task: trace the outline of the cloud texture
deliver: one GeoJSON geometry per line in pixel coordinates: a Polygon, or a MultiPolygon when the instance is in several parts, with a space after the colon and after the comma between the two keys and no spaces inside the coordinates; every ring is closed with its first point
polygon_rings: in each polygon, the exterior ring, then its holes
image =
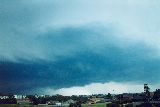
{"type": "Polygon", "coordinates": [[[142,83],[148,83],[157,84],[160,82],[157,78],[160,73],[160,63],[159,29],[160,27],[159,2],[155,0],[144,0],[140,1],[136,0],[125,0],[121,1],[117,0],[97,0],[93,1],[77,0],[53,0],[45,0],[47,1],[39,0],[30,1],[22,0],[16,0],[12,1],[6,0],[1,2],[0,7],[0,82],[0,91],[13,92],[29,92],[31,88],[35,89],[35,93],[37,88],[52,87],[50,88],[58,89],[67,87],[82,86],[93,83],[105,83],[111,81],[142,83]]]}

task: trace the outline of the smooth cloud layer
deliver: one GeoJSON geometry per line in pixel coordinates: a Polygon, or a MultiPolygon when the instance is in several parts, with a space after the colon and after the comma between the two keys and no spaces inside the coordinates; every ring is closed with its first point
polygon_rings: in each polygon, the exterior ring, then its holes
{"type": "MultiPolygon", "coordinates": [[[[88,1],[77,1],[69,0],[70,4],[66,5],[66,1],[62,1],[60,2],[56,0],[54,1],[34,1],[30,2],[23,0],[19,2],[18,0],[10,2],[6,0],[1,3],[1,15],[0,19],[2,23],[0,27],[1,29],[0,33],[1,33],[0,49],[1,53],[0,56],[10,60],[17,60],[17,57],[28,58],[34,59],[35,57],[45,59],[51,54],[54,56],[61,56],[62,53],[66,53],[66,55],[72,53],[71,49],[74,49],[68,45],[65,52],[58,51],[57,48],[65,47],[65,44],[60,45],[55,43],[56,39],[54,32],[51,36],[53,36],[52,43],[48,43],[48,37],[47,32],[52,32],[49,30],[57,31],[57,29],[69,27],[74,28],[80,26],[92,26],[92,23],[102,24],[99,26],[93,26],[93,29],[90,29],[90,33],[91,32],[98,28],[101,32],[101,34],[96,34],[96,36],[90,37],[95,39],[95,44],[108,42],[108,38],[103,37],[105,34],[108,37],[108,28],[105,33],[106,27],[109,26],[114,33],[116,32],[117,39],[119,39],[123,42],[130,42],[124,45],[128,46],[131,41],[135,43],[143,43],[157,51],[156,56],[159,54],[159,24],[159,16],[158,14],[159,10],[159,6],[157,1],[153,1],[147,0],[146,2],[142,1],[135,1],[129,0],[121,1],[110,1],[106,0],[90,2],[88,1]],[[96,38],[103,38],[100,40],[96,42],[96,38]],[[43,35],[45,37],[39,37],[39,35],[43,35]],[[41,38],[41,40],[38,39],[41,38]],[[52,47],[49,46],[52,45],[52,47]]],[[[85,36],[82,37],[82,42],[85,40],[89,33],[83,32],[85,36]]],[[[92,40],[87,39],[86,43],[94,40],[90,39],[92,40]]],[[[75,35],[73,30],[73,34],[70,32],[71,35],[75,35]]],[[[110,37],[111,39],[113,35],[111,33],[110,37]]],[[[100,47],[96,46],[96,49],[100,47]]],[[[74,50],[78,50],[76,47],[74,50]]],[[[113,42],[118,42],[117,40],[113,42]]],[[[67,38],[67,36],[64,37],[67,38]]],[[[101,46],[102,47],[106,46],[101,46]]]]}

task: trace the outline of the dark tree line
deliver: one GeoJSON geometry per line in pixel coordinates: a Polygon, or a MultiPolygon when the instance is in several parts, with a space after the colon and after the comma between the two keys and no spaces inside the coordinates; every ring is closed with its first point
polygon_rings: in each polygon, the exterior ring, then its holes
{"type": "Polygon", "coordinates": [[[27,95],[26,97],[30,99],[30,101],[32,101],[34,105],[41,104],[45,104],[49,101],[54,101],[65,102],[71,99],[74,101],[76,101],[76,103],[71,104],[71,106],[74,105],[80,105],[78,104],[87,102],[88,98],[87,97],[79,96],[64,96],[60,95],[50,96],[46,97],[48,96],[42,97],[38,97],[38,98],[33,95],[27,95]]]}

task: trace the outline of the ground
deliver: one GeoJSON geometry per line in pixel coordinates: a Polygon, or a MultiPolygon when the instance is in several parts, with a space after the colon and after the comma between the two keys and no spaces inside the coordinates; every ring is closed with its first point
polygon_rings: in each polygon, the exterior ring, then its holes
{"type": "Polygon", "coordinates": [[[98,104],[85,104],[81,106],[85,107],[106,107],[106,103],[102,103],[98,104]]]}
{"type": "MultiPolygon", "coordinates": [[[[0,104],[0,107],[55,107],[50,105],[38,106],[19,106],[15,104],[0,104]]],[[[82,107],[106,107],[106,103],[101,103],[99,104],[82,104],[82,107]]]]}

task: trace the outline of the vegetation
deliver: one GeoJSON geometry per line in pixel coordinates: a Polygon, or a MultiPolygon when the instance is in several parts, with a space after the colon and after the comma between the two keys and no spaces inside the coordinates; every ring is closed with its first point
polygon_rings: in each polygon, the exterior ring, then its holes
{"type": "MultiPolygon", "coordinates": [[[[78,107],[106,107],[106,104],[104,103],[100,103],[102,104],[81,104],[83,105],[78,107]]],[[[14,104],[0,104],[0,107],[20,107],[18,105],[14,104]]],[[[42,106],[43,105],[39,106],[35,105],[37,106],[31,105],[29,105],[25,107],[52,107],[48,105],[44,105],[42,106]]],[[[69,106],[72,107],[74,106],[69,106]]],[[[77,107],[77,106],[76,105],[76,107],[77,107]]]]}
{"type": "Polygon", "coordinates": [[[8,95],[8,98],[4,99],[0,99],[0,104],[16,104],[17,102],[13,95],[8,95]]]}
{"type": "Polygon", "coordinates": [[[82,107],[106,107],[106,103],[100,103],[98,104],[82,104],[82,107]]]}

